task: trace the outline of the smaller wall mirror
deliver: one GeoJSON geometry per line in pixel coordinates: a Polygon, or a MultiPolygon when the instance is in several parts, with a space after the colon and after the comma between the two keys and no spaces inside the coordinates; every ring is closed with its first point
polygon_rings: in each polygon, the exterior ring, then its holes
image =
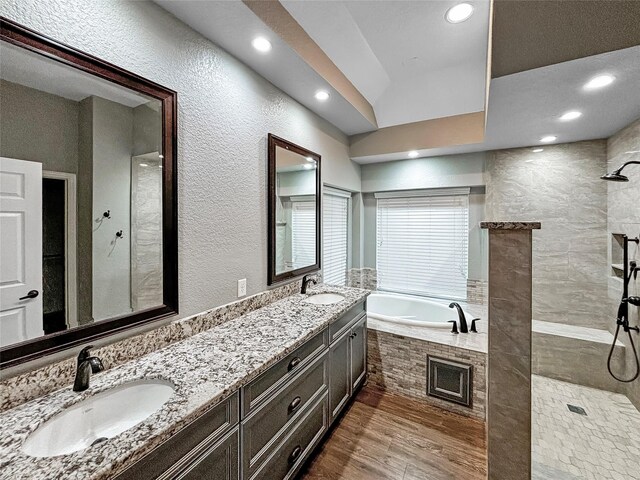
{"type": "Polygon", "coordinates": [[[320,220],[321,204],[320,155],[269,133],[268,142],[268,164],[269,252],[268,285],[320,270],[320,220]]]}

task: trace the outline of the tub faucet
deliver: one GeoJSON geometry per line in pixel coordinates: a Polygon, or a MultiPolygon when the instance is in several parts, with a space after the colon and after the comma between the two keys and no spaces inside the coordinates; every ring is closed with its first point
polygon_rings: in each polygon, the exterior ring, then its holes
{"type": "Polygon", "coordinates": [[[456,308],[458,313],[458,317],[460,333],[469,333],[466,317],[464,313],[464,312],[459,304],[455,302],[452,302],[449,306],[449,308],[456,308]]]}
{"type": "Polygon", "coordinates": [[[315,285],[316,283],[317,285],[317,280],[312,278],[309,278],[309,275],[305,275],[302,280],[301,292],[299,293],[304,294],[308,293],[307,292],[308,284],[311,283],[315,285]]]}
{"type": "Polygon", "coordinates": [[[90,356],[89,351],[93,348],[92,344],[83,348],[80,352],[77,359],[77,367],[75,379],[73,387],[73,391],[80,392],[88,389],[91,374],[100,372],[104,370],[104,367],[100,358],[94,356],[90,356]]]}

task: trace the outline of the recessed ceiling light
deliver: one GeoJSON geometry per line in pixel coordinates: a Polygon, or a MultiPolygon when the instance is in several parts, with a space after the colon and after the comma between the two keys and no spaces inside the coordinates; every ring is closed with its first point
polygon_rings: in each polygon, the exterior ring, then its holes
{"type": "Polygon", "coordinates": [[[323,90],[320,90],[315,93],[315,98],[320,101],[324,101],[328,100],[329,96],[329,93],[323,90]]]}
{"type": "Polygon", "coordinates": [[[256,37],[252,42],[252,46],[257,50],[262,53],[265,53],[270,51],[272,47],[271,43],[265,38],[263,37],[256,37]]]}
{"type": "Polygon", "coordinates": [[[473,15],[474,8],[471,4],[467,3],[461,3],[452,7],[446,12],[445,17],[448,22],[454,24],[463,22],[469,18],[473,15]]]}
{"type": "Polygon", "coordinates": [[[568,121],[573,120],[579,118],[583,114],[579,111],[571,111],[564,113],[560,118],[560,120],[564,121],[568,121]]]}
{"type": "Polygon", "coordinates": [[[414,158],[418,157],[419,154],[418,151],[413,150],[408,152],[408,157],[410,158],[414,158]]]}
{"type": "Polygon", "coordinates": [[[304,164],[303,167],[305,169],[312,169],[313,167],[313,165],[309,164],[304,164]]]}
{"type": "Polygon", "coordinates": [[[306,160],[309,162],[314,162],[315,160],[311,157],[306,157],[306,160]]]}
{"type": "Polygon", "coordinates": [[[538,153],[544,151],[544,149],[542,148],[536,148],[532,150],[534,153],[538,153]]]}
{"type": "Polygon", "coordinates": [[[149,165],[145,163],[140,163],[139,166],[143,167],[147,167],[149,165]]]}
{"type": "Polygon", "coordinates": [[[549,143],[555,141],[557,138],[557,136],[549,135],[541,138],[540,141],[544,143],[549,143]]]}
{"type": "Polygon", "coordinates": [[[593,90],[601,88],[610,85],[616,78],[611,75],[606,74],[600,75],[595,77],[590,80],[584,85],[584,89],[589,90],[593,90]]]}

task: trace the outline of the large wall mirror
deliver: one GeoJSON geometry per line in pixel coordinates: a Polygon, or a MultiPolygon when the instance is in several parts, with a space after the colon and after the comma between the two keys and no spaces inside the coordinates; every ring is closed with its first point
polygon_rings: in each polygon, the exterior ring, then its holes
{"type": "Polygon", "coordinates": [[[0,264],[0,364],[3,368],[163,317],[177,312],[176,149],[176,93],[170,90],[13,23],[2,18],[0,41],[0,264]]]}
{"type": "Polygon", "coordinates": [[[269,219],[269,256],[268,279],[269,285],[319,270],[320,266],[320,215],[321,203],[320,156],[315,153],[269,133],[268,141],[269,219]]]}

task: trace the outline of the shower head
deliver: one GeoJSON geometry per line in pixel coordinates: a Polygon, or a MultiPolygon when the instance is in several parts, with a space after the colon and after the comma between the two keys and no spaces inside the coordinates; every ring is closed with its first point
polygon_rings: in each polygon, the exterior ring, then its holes
{"type": "Polygon", "coordinates": [[[610,173],[608,173],[600,177],[601,179],[610,181],[623,182],[628,182],[629,180],[627,176],[621,174],[621,172],[627,165],[634,164],[640,164],[640,161],[633,160],[625,163],[618,169],[610,173]]]}
{"type": "Polygon", "coordinates": [[[610,181],[623,182],[627,182],[629,181],[628,177],[619,173],[619,170],[618,170],[611,173],[608,173],[600,177],[601,179],[610,181]]]}

